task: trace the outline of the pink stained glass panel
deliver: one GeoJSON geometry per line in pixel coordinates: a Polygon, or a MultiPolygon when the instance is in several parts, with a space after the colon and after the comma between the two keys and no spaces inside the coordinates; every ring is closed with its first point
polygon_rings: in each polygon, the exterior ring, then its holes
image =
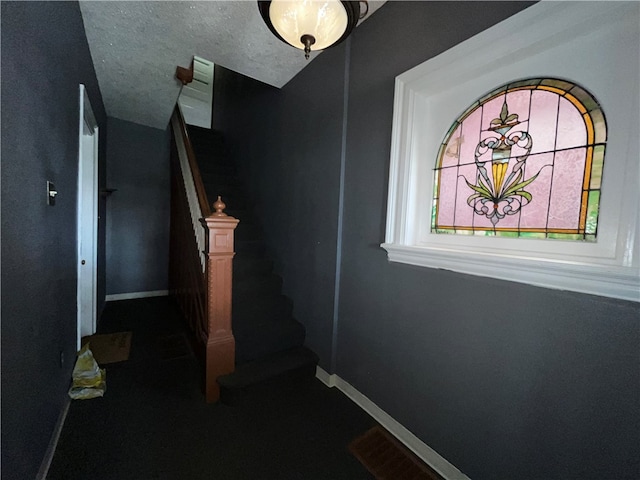
{"type": "Polygon", "coordinates": [[[438,207],[438,215],[436,221],[439,226],[452,226],[454,221],[456,178],[457,168],[454,167],[440,169],[440,195],[438,207]]]}
{"type": "MultiPolygon", "coordinates": [[[[460,234],[474,229],[477,235],[493,234],[494,223],[485,215],[492,213],[494,205],[491,197],[501,192],[483,195],[473,201],[479,206],[484,198],[487,211],[484,215],[475,213],[473,207],[468,205],[467,199],[477,193],[467,185],[465,179],[473,185],[478,185],[478,166],[475,162],[475,151],[480,140],[495,139],[496,143],[478,158],[490,179],[489,188],[495,190],[493,158],[505,158],[505,154],[511,156],[505,172],[497,161],[495,166],[502,180],[501,195],[505,195],[506,186],[515,180],[515,176],[510,179],[517,157],[524,161],[524,176],[519,183],[535,177],[532,182],[520,188],[526,193],[524,198],[512,191],[498,201],[498,211],[502,214],[510,199],[516,210],[521,202],[521,208],[515,215],[506,215],[495,223],[495,227],[507,236],[516,236],[547,235],[554,238],[576,239],[574,234],[556,232],[560,230],[578,230],[583,198],[582,188],[585,173],[587,132],[584,120],[577,107],[557,92],[525,87],[538,85],[540,79],[532,79],[516,83],[524,88],[507,93],[503,90],[499,95],[479,106],[466,110],[471,112],[453,132],[439,153],[441,165],[450,165],[454,168],[442,169],[438,226],[453,226],[460,234]],[[509,115],[516,114],[518,123],[504,134],[510,141],[520,132],[527,132],[532,139],[531,152],[525,148],[526,138],[521,145],[497,146],[501,133],[489,130],[491,121],[499,117],[506,99],[509,115]]],[[[597,110],[599,122],[594,119],[597,144],[599,127],[602,132],[607,132],[601,111],[597,110]]],[[[551,86],[571,89],[573,85],[564,81],[551,86]]],[[[600,140],[606,143],[606,133],[600,133],[600,140]]],[[[590,95],[588,99],[597,106],[597,102],[590,95]]]]}
{"type": "Polygon", "coordinates": [[[585,123],[578,109],[570,102],[564,98],[561,98],[559,104],[557,138],[556,149],[563,149],[586,145],[587,137],[585,123]]]}
{"type": "Polygon", "coordinates": [[[531,97],[531,110],[529,122],[529,133],[533,140],[531,153],[547,152],[555,150],[556,134],[556,127],[557,121],[559,96],[555,93],[538,90],[533,90],[531,97]]]}
{"type": "Polygon", "coordinates": [[[531,155],[527,160],[525,170],[525,178],[529,178],[538,173],[537,179],[525,188],[532,196],[532,200],[527,206],[522,209],[520,223],[520,228],[525,228],[546,229],[549,201],[553,159],[554,155],[551,151],[550,153],[531,155]]]}
{"type": "Polygon", "coordinates": [[[586,155],[586,148],[573,149],[560,151],[555,154],[553,177],[549,210],[548,228],[577,229],[579,225],[579,219],[582,196],[582,188],[586,155]]]}
{"type": "Polygon", "coordinates": [[[454,166],[458,164],[459,151],[460,147],[460,138],[461,128],[462,127],[458,126],[451,136],[444,150],[444,153],[442,159],[442,164],[441,166],[445,167],[450,166],[454,166]]]}
{"type": "Polygon", "coordinates": [[[460,164],[474,163],[475,159],[474,155],[476,147],[480,137],[480,127],[482,108],[476,110],[463,121],[461,134],[462,136],[460,144],[460,164]]]}
{"type": "Polygon", "coordinates": [[[507,215],[502,219],[501,219],[496,227],[499,229],[506,228],[513,230],[517,230],[519,225],[520,216],[520,212],[511,215],[507,215]]]}
{"type": "Polygon", "coordinates": [[[526,89],[524,90],[519,90],[511,92],[507,94],[507,104],[511,113],[517,113],[519,116],[519,121],[523,122],[529,119],[530,98],[532,90],[526,89]]]}
{"type": "Polygon", "coordinates": [[[469,183],[474,184],[476,183],[475,177],[476,175],[477,169],[475,164],[460,166],[459,173],[457,195],[456,201],[455,222],[456,227],[462,227],[471,228],[474,214],[473,210],[467,203],[467,198],[475,192],[467,186],[465,179],[469,181],[469,183]]]}

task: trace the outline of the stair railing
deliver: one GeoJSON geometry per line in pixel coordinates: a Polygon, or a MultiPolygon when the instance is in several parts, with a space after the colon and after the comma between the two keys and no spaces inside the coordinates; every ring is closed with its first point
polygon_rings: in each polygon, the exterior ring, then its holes
{"type": "Polygon", "coordinates": [[[233,336],[231,322],[232,282],[232,263],[234,255],[234,233],[238,220],[223,213],[225,206],[220,197],[213,205],[214,211],[210,208],[195,156],[180,109],[177,104],[171,119],[172,142],[171,155],[171,225],[170,248],[170,292],[176,298],[194,336],[193,341],[196,354],[204,367],[204,389],[207,403],[219,400],[219,387],[216,380],[219,376],[234,372],[235,363],[235,340],[233,336]]]}

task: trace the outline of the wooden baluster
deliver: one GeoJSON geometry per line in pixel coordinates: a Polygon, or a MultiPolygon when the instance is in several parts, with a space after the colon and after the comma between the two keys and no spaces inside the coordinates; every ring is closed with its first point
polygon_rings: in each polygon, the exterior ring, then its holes
{"type": "Polygon", "coordinates": [[[214,212],[203,220],[208,231],[206,276],[208,280],[207,293],[208,331],[206,342],[206,358],[205,362],[206,376],[205,394],[207,402],[216,402],[219,398],[219,387],[216,380],[219,376],[232,373],[235,366],[235,341],[232,330],[231,318],[232,290],[232,265],[234,254],[234,231],[239,221],[223,212],[225,206],[219,195],[217,201],[213,204],[214,212]]]}

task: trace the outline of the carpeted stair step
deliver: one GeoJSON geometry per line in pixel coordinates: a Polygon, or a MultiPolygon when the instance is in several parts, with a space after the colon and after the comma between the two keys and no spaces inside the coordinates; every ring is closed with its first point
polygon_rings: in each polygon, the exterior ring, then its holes
{"type": "Polygon", "coordinates": [[[194,150],[203,149],[210,151],[217,151],[224,152],[225,148],[225,143],[223,137],[223,135],[218,132],[209,129],[209,134],[201,134],[195,135],[189,134],[194,150]]]}
{"type": "Polygon", "coordinates": [[[208,173],[211,166],[216,167],[227,167],[235,169],[236,167],[235,163],[227,156],[215,150],[216,147],[210,147],[206,148],[194,148],[194,152],[199,162],[199,166],[201,162],[204,168],[200,170],[208,173]]]}
{"type": "Polygon", "coordinates": [[[218,155],[225,155],[225,144],[222,137],[215,136],[215,132],[212,137],[199,137],[201,136],[194,137],[190,135],[190,140],[191,138],[193,148],[196,153],[202,152],[207,153],[207,152],[214,153],[218,155]]]}
{"type": "Polygon", "coordinates": [[[234,300],[232,307],[232,314],[238,324],[248,318],[250,322],[252,319],[260,319],[266,317],[278,319],[289,318],[292,316],[293,305],[290,299],[283,295],[273,295],[257,296],[251,296],[250,301],[243,299],[234,300]]]}
{"type": "Polygon", "coordinates": [[[255,318],[250,322],[245,319],[234,321],[234,335],[236,343],[235,357],[238,364],[294,347],[304,345],[305,329],[301,323],[291,317],[277,318],[264,317],[261,319],[255,318]]]}
{"type": "Polygon", "coordinates": [[[253,264],[256,262],[267,261],[272,260],[263,253],[239,252],[241,253],[236,252],[233,262],[234,266],[234,273],[236,263],[241,266],[245,266],[246,270],[252,271],[252,269],[258,269],[260,273],[255,272],[256,275],[263,275],[271,272],[271,270],[265,271],[266,265],[253,264]]]}
{"type": "Polygon", "coordinates": [[[233,165],[219,165],[212,162],[210,163],[205,163],[201,160],[198,160],[199,169],[200,171],[201,177],[205,176],[210,177],[224,177],[222,176],[237,177],[237,168],[233,165]]]}
{"type": "Polygon", "coordinates": [[[232,205],[236,208],[245,207],[246,205],[246,196],[239,189],[239,187],[232,187],[224,185],[213,185],[204,183],[204,186],[207,197],[212,200],[212,204],[216,200],[218,196],[221,196],[224,203],[229,206],[232,205]]]}
{"type": "Polygon", "coordinates": [[[226,208],[225,213],[238,219],[243,223],[257,223],[257,219],[255,215],[254,215],[252,211],[246,209],[226,208]]]}
{"type": "Polygon", "coordinates": [[[234,234],[236,241],[245,241],[262,240],[264,237],[264,233],[262,229],[259,224],[246,222],[240,222],[236,228],[234,234]]]}
{"type": "Polygon", "coordinates": [[[233,298],[241,302],[244,296],[251,298],[264,295],[280,295],[282,286],[282,278],[279,276],[271,273],[266,275],[255,275],[244,277],[233,277],[233,298]]]}
{"type": "Polygon", "coordinates": [[[188,135],[194,146],[203,144],[204,143],[215,143],[224,144],[224,136],[222,132],[212,129],[188,125],[187,128],[188,135]]]}
{"type": "Polygon", "coordinates": [[[257,218],[252,210],[247,208],[238,208],[230,207],[232,208],[227,207],[225,210],[225,213],[246,222],[256,223],[257,218]]]}
{"type": "Polygon", "coordinates": [[[262,275],[270,273],[273,268],[273,262],[271,259],[264,257],[244,255],[235,255],[233,263],[233,277],[241,277],[249,275],[262,275]]]}
{"type": "Polygon", "coordinates": [[[233,164],[233,160],[228,156],[224,143],[217,140],[209,141],[191,138],[193,149],[197,159],[200,163],[209,164],[213,163],[231,165],[233,164]]]}
{"type": "Polygon", "coordinates": [[[242,188],[243,185],[240,179],[236,175],[222,174],[217,174],[208,170],[201,170],[200,171],[203,183],[217,186],[220,185],[225,185],[237,187],[242,188]]]}
{"type": "Polygon", "coordinates": [[[222,135],[215,131],[210,131],[210,135],[197,135],[195,136],[190,134],[190,138],[195,151],[199,149],[209,151],[214,151],[224,153],[225,149],[225,143],[222,135]]]}
{"type": "Polygon", "coordinates": [[[304,347],[298,347],[283,351],[237,366],[234,373],[219,377],[217,381],[220,386],[221,401],[228,405],[237,405],[242,403],[243,399],[255,394],[261,394],[266,386],[272,387],[276,384],[281,386],[296,385],[312,380],[315,376],[316,366],[318,362],[318,356],[304,347]]]}
{"type": "Polygon", "coordinates": [[[266,250],[265,242],[261,240],[243,240],[239,239],[235,243],[235,249],[238,255],[247,254],[254,256],[262,256],[266,250]]]}
{"type": "Polygon", "coordinates": [[[222,199],[226,206],[225,213],[227,213],[227,209],[245,209],[248,207],[246,197],[242,195],[237,193],[232,195],[228,193],[223,192],[219,189],[216,189],[206,185],[204,185],[206,194],[208,199],[210,203],[214,203],[219,195],[222,199]]]}
{"type": "Polygon", "coordinates": [[[187,125],[187,130],[190,136],[194,135],[198,135],[204,138],[218,137],[222,139],[224,135],[220,131],[209,128],[192,125],[187,125]]]}
{"type": "Polygon", "coordinates": [[[233,332],[236,342],[236,363],[241,363],[253,360],[257,358],[290,348],[303,345],[305,337],[305,328],[301,323],[290,317],[278,318],[260,317],[253,317],[239,320],[235,316],[236,320],[233,324],[233,332]]]}
{"type": "Polygon", "coordinates": [[[201,170],[201,177],[204,184],[212,188],[221,189],[227,192],[233,189],[233,194],[244,194],[243,186],[238,178],[234,175],[217,175],[214,173],[203,173],[201,170]]]}
{"type": "Polygon", "coordinates": [[[207,194],[217,198],[219,194],[226,205],[231,199],[236,200],[241,200],[246,206],[246,195],[241,187],[237,186],[233,186],[221,184],[208,183],[204,183],[205,191],[206,189],[207,194]]]}
{"type": "Polygon", "coordinates": [[[204,137],[191,137],[193,149],[196,154],[200,154],[206,160],[212,158],[216,160],[221,159],[228,162],[229,161],[225,144],[221,137],[215,136],[215,132],[212,138],[204,137]]]}

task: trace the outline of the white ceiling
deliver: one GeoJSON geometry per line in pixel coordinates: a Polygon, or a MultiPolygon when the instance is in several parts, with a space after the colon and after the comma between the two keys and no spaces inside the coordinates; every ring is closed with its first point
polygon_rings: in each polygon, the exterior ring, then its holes
{"type": "MultiPolygon", "coordinates": [[[[305,60],[303,52],[281,42],[268,30],[259,13],[257,1],[98,1],[80,0],[80,6],[91,53],[107,114],[114,117],[157,128],[166,128],[181,87],[175,76],[176,65],[188,67],[194,54],[232,70],[276,87],[282,87],[320,53],[312,53],[309,61],[305,60]]],[[[367,18],[385,2],[370,0],[367,18]]]]}

